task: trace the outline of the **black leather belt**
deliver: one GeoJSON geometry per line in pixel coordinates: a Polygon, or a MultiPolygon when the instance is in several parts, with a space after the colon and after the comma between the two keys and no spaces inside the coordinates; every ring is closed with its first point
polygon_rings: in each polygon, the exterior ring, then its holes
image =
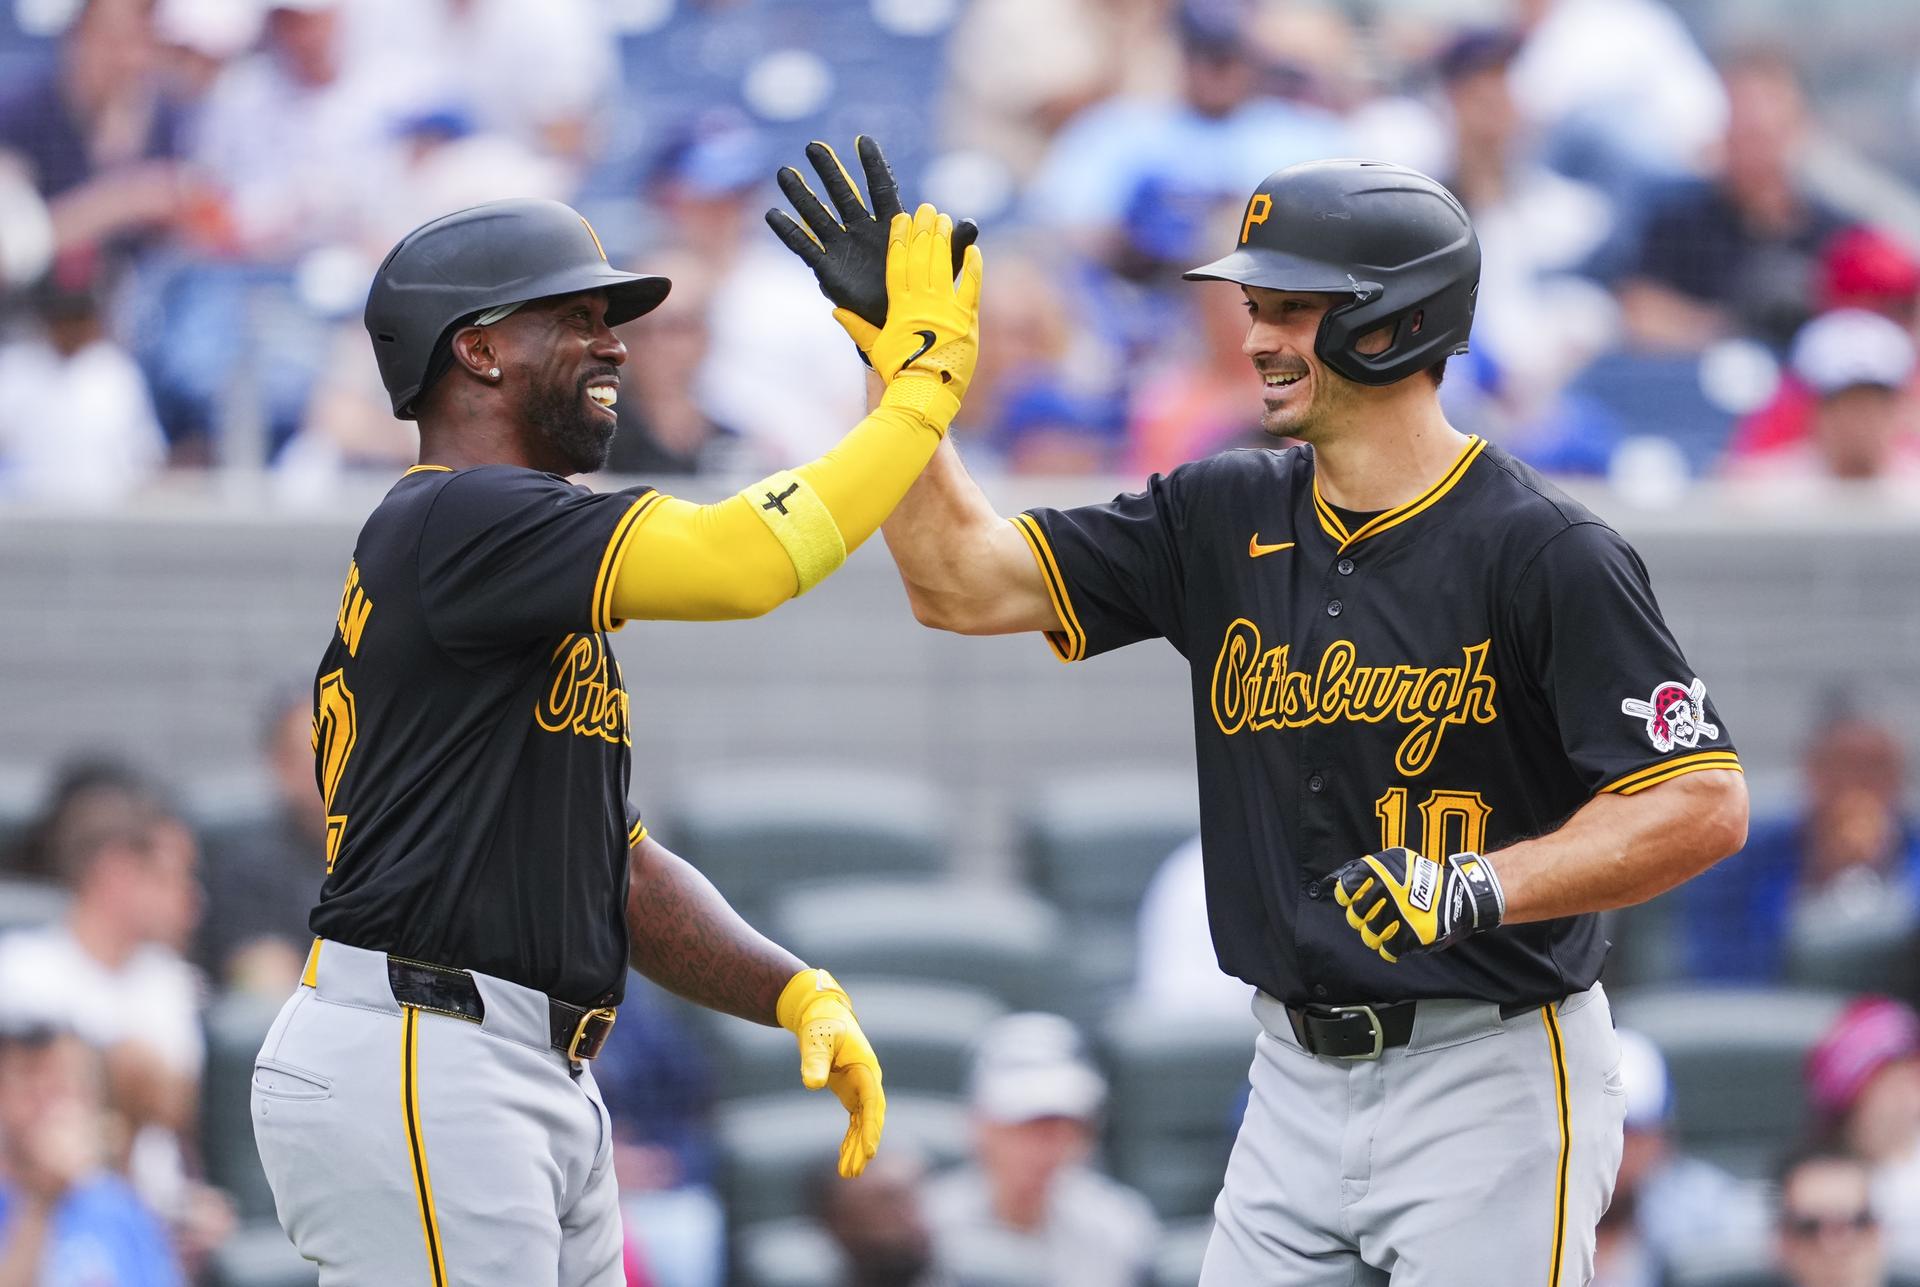
{"type": "MultiPolygon", "coordinates": [[[[1406,1045],[1411,1036],[1418,1004],[1415,1000],[1384,1004],[1285,1006],[1290,1025],[1301,1047],[1309,1053],[1337,1058],[1365,1060],[1377,1059],[1385,1049],[1406,1045]]],[[[1500,1013],[1503,1020],[1539,1007],[1532,1002],[1501,1005],[1500,1013]]]]}
{"type": "MultiPolygon", "coordinates": [[[[388,956],[387,965],[391,992],[398,1003],[479,1023],[484,1019],[485,1006],[477,986],[467,971],[388,956]]],[[[612,1007],[582,1008],[548,997],[550,1046],[576,1064],[597,1056],[614,1025],[616,1012],[612,1007]]]]}

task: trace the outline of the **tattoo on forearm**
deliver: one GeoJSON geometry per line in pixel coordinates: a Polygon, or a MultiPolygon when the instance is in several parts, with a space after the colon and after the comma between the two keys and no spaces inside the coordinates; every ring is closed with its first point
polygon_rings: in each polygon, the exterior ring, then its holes
{"type": "Polygon", "coordinates": [[[634,852],[627,904],[631,964],[637,971],[674,993],[706,1007],[764,1024],[775,1024],[775,1004],[783,987],[804,963],[751,927],[697,869],[650,839],[634,852]]]}

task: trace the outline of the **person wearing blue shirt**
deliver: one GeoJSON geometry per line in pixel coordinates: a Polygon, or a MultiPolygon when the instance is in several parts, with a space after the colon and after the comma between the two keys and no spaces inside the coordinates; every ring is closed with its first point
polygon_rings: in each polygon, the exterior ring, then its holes
{"type": "Polygon", "coordinates": [[[103,1167],[104,1142],[98,1066],[92,1051],[73,1034],[46,1029],[0,1035],[0,1287],[183,1287],[184,1278],[160,1221],[144,1207],[127,1182],[103,1167]]]}
{"type": "MultiPolygon", "coordinates": [[[[1895,733],[1834,699],[1821,703],[1826,721],[1807,746],[1803,761],[1804,803],[1796,815],[1754,824],[1745,850],[1681,891],[1689,974],[1698,979],[1725,982],[1772,982],[1789,973],[1797,946],[1804,950],[1843,941],[1903,939],[1920,927],[1920,828],[1904,807],[1905,755],[1895,733]]],[[[1880,987],[1896,987],[1900,981],[1881,980],[1880,987]]]]}

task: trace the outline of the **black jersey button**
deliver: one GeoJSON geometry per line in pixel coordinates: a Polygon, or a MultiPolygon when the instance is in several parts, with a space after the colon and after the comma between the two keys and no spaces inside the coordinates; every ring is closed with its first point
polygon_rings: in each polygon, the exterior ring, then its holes
{"type": "Polygon", "coordinates": [[[1324,899],[1324,894],[1321,881],[1317,879],[1309,879],[1305,886],[1305,893],[1309,900],[1318,901],[1324,899]]]}
{"type": "Polygon", "coordinates": [[[1329,602],[1326,609],[1327,615],[1334,617],[1340,616],[1343,610],[1343,605],[1340,600],[1336,599],[1329,602]]]}
{"type": "Polygon", "coordinates": [[[1325,784],[1323,777],[1318,774],[1314,774],[1308,780],[1307,785],[1310,792],[1317,794],[1323,791],[1325,784]]]}
{"type": "Polygon", "coordinates": [[[1351,575],[1355,567],[1354,561],[1349,558],[1341,558],[1337,564],[1337,571],[1344,576],[1351,575]]]}
{"type": "Polygon", "coordinates": [[[1316,984],[1313,988],[1313,994],[1319,998],[1326,998],[1329,994],[1328,988],[1323,984],[1316,984]]]}

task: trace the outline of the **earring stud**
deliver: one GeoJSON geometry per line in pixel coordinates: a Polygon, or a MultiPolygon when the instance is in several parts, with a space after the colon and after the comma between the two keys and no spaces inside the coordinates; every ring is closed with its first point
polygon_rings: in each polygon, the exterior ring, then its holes
{"type": "Polygon", "coordinates": [[[496,366],[489,369],[488,375],[490,379],[497,380],[501,378],[501,369],[496,366]]]}

